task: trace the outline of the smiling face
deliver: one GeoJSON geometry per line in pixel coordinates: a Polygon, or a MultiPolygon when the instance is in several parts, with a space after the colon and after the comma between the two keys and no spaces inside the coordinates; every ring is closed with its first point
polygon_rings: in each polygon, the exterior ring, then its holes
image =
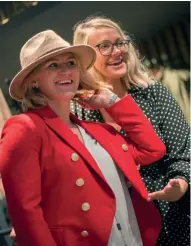
{"type": "Polygon", "coordinates": [[[75,57],[72,53],[66,53],[54,57],[40,65],[40,66],[37,70],[32,77],[33,86],[38,86],[42,92],[50,101],[65,100],[71,100],[75,94],[76,90],[78,89],[80,77],[80,72],[79,68],[78,63],[75,57]]]}
{"type": "Polygon", "coordinates": [[[121,44],[124,40],[119,33],[115,30],[116,29],[103,27],[95,30],[90,34],[88,44],[94,47],[96,47],[97,58],[95,63],[94,66],[104,77],[110,79],[110,80],[115,79],[119,79],[125,75],[127,71],[127,69],[125,59],[125,55],[128,49],[128,44],[121,44]],[[113,47],[112,53],[109,55],[105,55],[104,50],[108,48],[109,47],[108,45],[112,46],[112,44],[117,44],[113,47]]]}

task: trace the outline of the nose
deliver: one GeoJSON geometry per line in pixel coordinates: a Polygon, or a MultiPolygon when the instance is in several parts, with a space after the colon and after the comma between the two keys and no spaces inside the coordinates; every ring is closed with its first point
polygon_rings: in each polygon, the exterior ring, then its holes
{"type": "Polygon", "coordinates": [[[72,79],[72,71],[66,67],[65,68],[64,66],[60,68],[59,73],[62,78],[72,79]]]}
{"type": "Polygon", "coordinates": [[[121,54],[121,50],[116,46],[114,46],[113,49],[112,55],[120,55],[121,54]]]}
{"type": "Polygon", "coordinates": [[[72,73],[71,72],[69,68],[64,64],[61,66],[60,65],[60,69],[59,69],[61,73],[68,74],[72,73]]]}

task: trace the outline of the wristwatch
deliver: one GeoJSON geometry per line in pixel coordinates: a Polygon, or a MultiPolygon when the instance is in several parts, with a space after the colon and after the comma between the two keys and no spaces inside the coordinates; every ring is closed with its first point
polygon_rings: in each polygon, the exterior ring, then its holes
{"type": "Polygon", "coordinates": [[[117,98],[118,98],[118,95],[114,94],[113,92],[112,95],[108,104],[107,103],[107,107],[106,105],[105,108],[109,108],[111,106],[115,103],[117,98]]]}

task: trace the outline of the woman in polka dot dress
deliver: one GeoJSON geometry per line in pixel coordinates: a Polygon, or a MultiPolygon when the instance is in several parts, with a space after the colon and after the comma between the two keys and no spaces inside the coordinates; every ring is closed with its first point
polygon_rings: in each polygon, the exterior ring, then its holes
{"type": "MultiPolygon", "coordinates": [[[[160,235],[158,239],[157,246],[186,246],[190,245],[190,231],[189,227],[190,223],[189,216],[189,186],[189,129],[182,112],[174,99],[166,88],[159,82],[155,82],[149,79],[140,61],[129,37],[121,29],[118,24],[106,18],[95,17],[91,17],[76,25],[74,29],[74,44],[88,44],[94,47],[97,53],[97,59],[93,68],[89,70],[95,82],[91,89],[97,89],[103,86],[107,86],[113,90],[120,98],[124,97],[127,93],[131,94],[134,99],[142,109],[145,114],[150,120],[154,128],[167,147],[167,154],[159,161],[147,167],[142,167],[140,173],[150,193],[150,199],[153,200],[163,219],[163,224],[160,235]]],[[[121,134],[126,135],[123,129],[118,126],[109,116],[105,110],[91,110],[82,108],[75,100],[71,105],[71,111],[77,115],[80,119],[92,121],[104,121],[112,125],[121,132],[121,134]]]]}

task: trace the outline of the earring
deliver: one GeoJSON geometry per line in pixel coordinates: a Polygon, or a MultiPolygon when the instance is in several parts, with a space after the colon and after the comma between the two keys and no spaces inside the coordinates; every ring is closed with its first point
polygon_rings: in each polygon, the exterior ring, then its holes
{"type": "Polygon", "coordinates": [[[36,82],[33,87],[32,86],[33,91],[37,93],[40,92],[40,88],[36,82]]]}

